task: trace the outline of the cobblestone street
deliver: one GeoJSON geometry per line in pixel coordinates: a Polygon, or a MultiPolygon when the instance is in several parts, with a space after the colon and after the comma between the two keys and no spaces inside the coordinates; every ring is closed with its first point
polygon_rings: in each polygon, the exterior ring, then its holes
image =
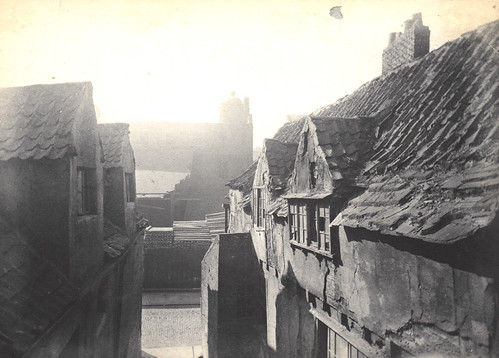
{"type": "Polygon", "coordinates": [[[154,348],[165,347],[186,346],[201,345],[200,308],[145,308],[142,312],[143,316],[142,321],[142,348],[154,348]]]}
{"type": "Polygon", "coordinates": [[[160,293],[154,293],[144,294],[144,307],[142,311],[142,357],[147,358],[197,358],[201,356],[201,323],[200,310],[199,306],[192,307],[196,297],[186,297],[186,295],[193,296],[193,293],[177,292],[160,293]],[[182,303],[189,304],[189,306],[181,307],[182,303]],[[166,305],[161,308],[161,304],[166,305]],[[149,307],[147,304],[153,304],[149,307]]]}

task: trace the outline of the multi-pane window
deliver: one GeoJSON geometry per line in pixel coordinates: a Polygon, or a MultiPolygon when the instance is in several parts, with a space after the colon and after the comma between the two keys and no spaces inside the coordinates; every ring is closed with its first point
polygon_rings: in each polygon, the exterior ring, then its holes
{"type": "Polygon", "coordinates": [[[126,200],[128,202],[135,202],[136,195],[135,186],[134,174],[132,173],[125,173],[125,180],[126,200]]]}
{"type": "Polygon", "coordinates": [[[317,357],[320,358],[367,358],[367,356],[351,343],[322,322],[318,321],[317,340],[318,338],[317,357]]]}
{"type": "Polygon", "coordinates": [[[329,328],[328,330],[327,345],[327,358],[366,358],[366,356],[355,347],[346,340],[336,333],[336,332],[329,328]]]}
{"type": "Polygon", "coordinates": [[[96,173],[95,169],[82,168],[78,168],[77,173],[77,191],[78,211],[78,215],[83,215],[96,214],[97,210],[96,195],[96,173]]]}
{"type": "Polygon", "coordinates": [[[298,208],[297,204],[290,204],[289,207],[289,225],[291,230],[291,234],[290,238],[295,241],[299,241],[298,224],[298,208]]]}
{"type": "Polygon", "coordinates": [[[264,228],[265,224],[265,199],[263,195],[262,188],[255,188],[253,192],[253,207],[254,223],[256,223],[256,226],[260,228],[264,228]]]}
{"type": "Polygon", "coordinates": [[[301,202],[291,201],[289,204],[289,216],[290,236],[291,240],[298,242],[322,251],[331,252],[332,248],[331,241],[331,231],[329,224],[332,219],[329,205],[310,201],[308,202],[301,202]]]}
{"type": "Polygon", "coordinates": [[[330,251],[331,247],[331,238],[329,226],[330,220],[331,220],[330,215],[330,210],[329,206],[323,205],[318,205],[318,218],[317,222],[319,239],[320,245],[320,249],[327,251],[330,251]]]}
{"type": "Polygon", "coordinates": [[[304,243],[306,244],[308,240],[308,231],[307,210],[307,205],[305,204],[298,204],[298,242],[304,243]]]}

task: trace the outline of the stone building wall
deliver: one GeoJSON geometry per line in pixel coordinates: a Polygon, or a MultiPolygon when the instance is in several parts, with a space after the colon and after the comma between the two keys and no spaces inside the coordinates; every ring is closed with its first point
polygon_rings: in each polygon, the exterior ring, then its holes
{"type": "Polygon", "coordinates": [[[144,288],[148,289],[167,288],[199,288],[201,283],[201,262],[204,256],[211,244],[211,240],[173,240],[173,231],[150,231],[146,233],[146,238],[144,258],[144,288]]]}

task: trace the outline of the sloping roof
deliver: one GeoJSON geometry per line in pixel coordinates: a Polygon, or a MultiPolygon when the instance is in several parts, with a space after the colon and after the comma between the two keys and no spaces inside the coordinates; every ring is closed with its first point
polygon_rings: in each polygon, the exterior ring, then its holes
{"type": "Polygon", "coordinates": [[[98,130],[103,149],[104,165],[105,168],[119,167],[123,167],[123,147],[125,140],[129,133],[129,124],[125,123],[107,123],[105,124],[98,124],[98,130]]]}
{"type": "Polygon", "coordinates": [[[72,132],[77,112],[81,106],[93,106],[91,99],[92,87],[91,82],[83,82],[79,83],[69,83],[7,88],[0,89],[0,159],[5,161],[13,158],[26,159],[38,159],[45,158],[54,159],[61,158],[67,155],[76,155],[76,146],[72,132]]]}
{"type": "Polygon", "coordinates": [[[297,148],[297,144],[293,143],[286,143],[271,139],[265,139],[263,151],[267,161],[271,183],[275,187],[280,187],[281,189],[285,189],[287,185],[287,181],[294,167],[295,159],[297,148]]]}
{"type": "Polygon", "coordinates": [[[390,177],[386,176],[377,176],[371,180],[367,191],[349,202],[348,207],[333,221],[333,225],[342,225],[352,227],[360,227],[387,234],[417,238],[433,243],[450,244],[467,237],[479,229],[488,225],[495,217],[499,208],[499,165],[481,164],[463,171],[431,175],[431,172],[415,172],[410,171],[390,177]]]}
{"type": "Polygon", "coordinates": [[[366,84],[350,95],[331,105],[318,110],[315,114],[336,116],[375,115],[377,122],[378,138],[370,161],[364,169],[365,173],[359,180],[364,181],[368,190],[350,202],[335,224],[379,230],[389,234],[416,237],[430,242],[450,243],[468,236],[480,228],[488,225],[497,214],[499,195],[499,137],[498,88],[499,70],[497,63],[499,56],[494,50],[499,44],[499,20],[470,32],[432,52],[420,59],[366,84]]]}
{"type": "Polygon", "coordinates": [[[307,116],[305,116],[300,119],[295,121],[286,123],[280,128],[278,130],[274,136],[273,139],[286,143],[293,143],[297,144],[300,139],[300,135],[307,116]]]}
{"type": "Polygon", "coordinates": [[[36,253],[22,238],[18,233],[2,224],[2,220],[0,217],[0,356],[17,356],[29,349],[67,310],[76,299],[78,291],[55,266],[40,257],[36,253]]]}
{"type": "Polygon", "coordinates": [[[363,166],[373,144],[374,137],[371,132],[369,124],[370,118],[350,118],[328,117],[312,117],[311,119],[316,129],[316,133],[319,144],[326,157],[326,161],[334,179],[352,179],[359,174],[360,168],[363,166]]]}
{"type": "Polygon", "coordinates": [[[465,34],[456,40],[448,43],[418,60],[365,84],[352,94],[331,105],[316,111],[313,115],[320,116],[375,116],[382,117],[379,126],[379,138],[374,149],[372,170],[397,170],[412,166],[432,167],[438,165],[446,167],[461,166],[467,161],[489,158],[496,161],[499,149],[497,111],[497,90],[499,74],[497,63],[498,55],[494,50],[498,44],[499,20],[465,34]]]}
{"type": "Polygon", "coordinates": [[[258,160],[256,160],[242,173],[237,177],[233,179],[226,184],[230,189],[239,190],[243,191],[244,194],[250,193],[253,185],[254,176],[257,168],[258,160]]]}

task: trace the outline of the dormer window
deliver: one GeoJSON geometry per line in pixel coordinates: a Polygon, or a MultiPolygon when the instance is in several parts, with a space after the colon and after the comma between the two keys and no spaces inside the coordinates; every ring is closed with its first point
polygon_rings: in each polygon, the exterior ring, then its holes
{"type": "Polygon", "coordinates": [[[331,237],[331,230],[329,226],[331,219],[331,210],[328,203],[322,202],[315,200],[305,200],[289,199],[289,205],[288,216],[290,231],[290,238],[292,242],[296,243],[300,246],[309,248],[330,254],[332,252],[331,237]]]}

